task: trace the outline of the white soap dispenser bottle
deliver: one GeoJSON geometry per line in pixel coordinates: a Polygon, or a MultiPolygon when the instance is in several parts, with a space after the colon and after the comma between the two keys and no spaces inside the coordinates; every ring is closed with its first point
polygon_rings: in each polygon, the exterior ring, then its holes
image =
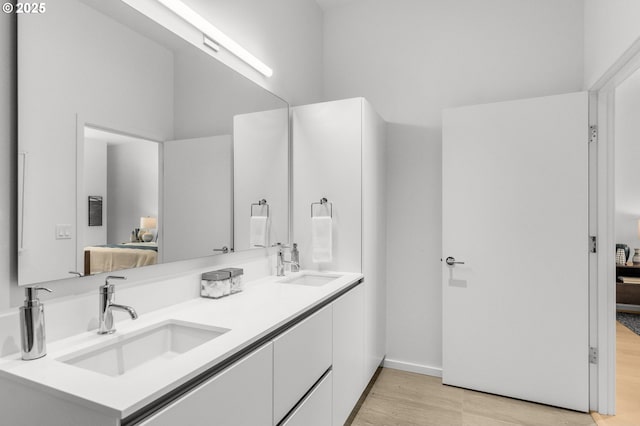
{"type": "Polygon", "coordinates": [[[32,360],[40,358],[46,355],[46,340],[45,329],[44,306],[37,297],[37,290],[44,290],[51,293],[53,291],[45,287],[27,287],[25,290],[25,297],[24,306],[20,308],[21,343],[22,355],[22,360],[32,360]]]}

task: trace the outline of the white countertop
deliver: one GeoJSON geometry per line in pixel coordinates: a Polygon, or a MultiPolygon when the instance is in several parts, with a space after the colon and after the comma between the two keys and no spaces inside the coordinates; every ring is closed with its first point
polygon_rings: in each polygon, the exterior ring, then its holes
{"type": "MultiPolygon", "coordinates": [[[[98,335],[95,331],[82,333],[68,338],[47,343],[48,355],[34,361],[21,361],[20,354],[0,359],[0,377],[18,382],[119,418],[124,418],[192,378],[218,364],[311,308],[320,304],[363,277],[360,273],[339,273],[340,277],[322,286],[310,286],[282,283],[283,277],[271,276],[245,284],[243,292],[219,299],[198,298],[166,308],[142,315],[135,322],[120,315],[114,315],[117,332],[111,335],[98,335]],[[124,335],[167,320],[178,320],[231,329],[220,336],[176,357],[169,367],[152,371],[148,368],[134,369],[121,376],[112,377],[64,363],[59,359],[92,346],[122,339],[124,335]]],[[[287,275],[287,279],[303,273],[287,275]]]]}

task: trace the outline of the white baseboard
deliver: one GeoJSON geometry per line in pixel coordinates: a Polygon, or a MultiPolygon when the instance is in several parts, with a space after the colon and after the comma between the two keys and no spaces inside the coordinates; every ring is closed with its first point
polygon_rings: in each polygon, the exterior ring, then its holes
{"type": "Polygon", "coordinates": [[[402,361],[394,360],[386,358],[383,363],[383,367],[396,369],[404,371],[437,377],[442,377],[442,368],[438,367],[434,367],[413,363],[402,361]]]}

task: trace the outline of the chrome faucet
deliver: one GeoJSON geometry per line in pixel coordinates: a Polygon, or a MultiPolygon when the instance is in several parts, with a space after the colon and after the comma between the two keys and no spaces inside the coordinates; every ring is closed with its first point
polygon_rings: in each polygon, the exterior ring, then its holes
{"type": "Polygon", "coordinates": [[[277,243],[278,248],[277,259],[277,276],[283,276],[285,275],[284,270],[285,264],[290,264],[298,267],[299,270],[299,265],[297,262],[284,260],[284,248],[288,248],[288,246],[285,246],[280,243],[277,243]]]}
{"type": "Polygon", "coordinates": [[[114,303],[115,295],[115,285],[109,283],[109,279],[126,279],[126,277],[120,276],[106,276],[105,284],[99,287],[99,323],[98,334],[110,334],[116,331],[114,327],[112,309],[118,309],[128,312],[132,319],[137,320],[138,316],[134,308],[128,306],[116,304],[114,303]]]}

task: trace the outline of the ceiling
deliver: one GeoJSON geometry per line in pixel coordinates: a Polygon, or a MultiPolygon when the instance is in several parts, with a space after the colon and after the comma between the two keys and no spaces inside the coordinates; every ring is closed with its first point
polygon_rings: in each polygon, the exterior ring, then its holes
{"type": "Polygon", "coordinates": [[[354,0],[316,0],[320,7],[325,11],[336,6],[338,6],[346,3],[356,1],[354,0]]]}

